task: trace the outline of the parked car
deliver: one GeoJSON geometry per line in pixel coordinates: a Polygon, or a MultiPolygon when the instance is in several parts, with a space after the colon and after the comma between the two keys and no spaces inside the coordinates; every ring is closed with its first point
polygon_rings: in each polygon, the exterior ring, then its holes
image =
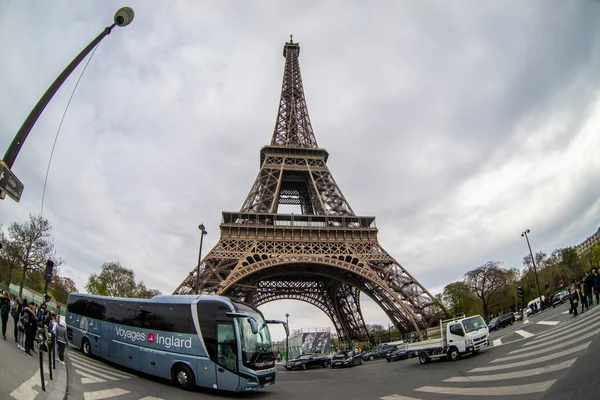
{"type": "Polygon", "coordinates": [[[498,322],[499,317],[497,317],[493,319],[488,323],[488,328],[490,332],[495,330],[499,329],[498,322]]]}
{"type": "Polygon", "coordinates": [[[383,345],[371,351],[367,352],[362,355],[363,360],[368,361],[372,361],[377,358],[385,358],[388,352],[390,352],[393,348],[394,350],[395,345],[383,345]]]}
{"type": "Polygon", "coordinates": [[[408,358],[408,353],[404,344],[399,344],[401,345],[396,345],[391,351],[386,354],[386,360],[389,362],[394,361],[403,360],[408,358]]]}
{"type": "Polygon", "coordinates": [[[498,319],[498,325],[500,328],[505,327],[514,323],[515,319],[514,315],[511,311],[510,313],[506,313],[499,316],[498,319]]]}
{"type": "Polygon", "coordinates": [[[343,351],[332,357],[331,364],[331,368],[344,367],[351,367],[356,365],[360,365],[364,362],[360,352],[350,350],[348,351],[343,351]]]}
{"type": "Polygon", "coordinates": [[[569,301],[569,296],[570,296],[567,290],[564,290],[557,293],[553,296],[552,297],[552,307],[557,307],[555,306],[565,303],[563,302],[569,301]]]}
{"type": "Polygon", "coordinates": [[[305,370],[317,366],[328,368],[331,363],[331,359],[328,355],[320,354],[306,354],[294,359],[289,361],[284,367],[288,370],[305,370]]]}

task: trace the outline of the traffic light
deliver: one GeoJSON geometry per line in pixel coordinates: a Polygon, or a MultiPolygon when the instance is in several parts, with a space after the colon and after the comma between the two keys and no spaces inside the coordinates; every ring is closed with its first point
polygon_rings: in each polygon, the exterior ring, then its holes
{"type": "Polygon", "coordinates": [[[523,286],[519,286],[517,289],[518,291],[518,295],[520,298],[524,298],[524,290],[523,286]]]}
{"type": "Polygon", "coordinates": [[[44,297],[44,302],[48,303],[49,302],[51,301],[51,298],[49,294],[46,294],[44,297]]]}
{"type": "Polygon", "coordinates": [[[48,282],[52,280],[52,276],[54,264],[55,263],[51,260],[47,260],[45,272],[44,276],[46,281],[48,281],[48,282]]]}

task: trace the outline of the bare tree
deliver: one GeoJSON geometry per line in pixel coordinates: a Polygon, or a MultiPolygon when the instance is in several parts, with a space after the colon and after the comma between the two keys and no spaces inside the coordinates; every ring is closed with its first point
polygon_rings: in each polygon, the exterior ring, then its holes
{"type": "Polygon", "coordinates": [[[28,272],[32,270],[42,270],[45,266],[47,260],[51,259],[55,262],[55,266],[62,264],[63,260],[57,260],[55,256],[54,245],[50,233],[52,228],[50,222],[46,219],[38,215],[29,214],[29,222],[22,223],[12,222],[8,229],[8,237],[3,239],[6,259],[11,267],[10,271],[12,272],[12,267],[20,268],[22,271],[19,293],[19,297],[22,297],[23,286],[28,272]]]}
{"type": "Polygon", "coordinates": [[[482,307],[485,319],[487,319],[488,315],[488,309],[490,305],[490,298],[496,293],[504,289],[511,278],[513,272],[501,268],[499,262],[488,261],[487,263],[475,269],[470,271],[465,274],[464,282],[479,298],[482,302],[482,307]]]}

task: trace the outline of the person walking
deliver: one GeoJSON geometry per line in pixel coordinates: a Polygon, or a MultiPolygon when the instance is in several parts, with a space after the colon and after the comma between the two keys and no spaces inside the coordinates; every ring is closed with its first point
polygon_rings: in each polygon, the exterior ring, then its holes
{"type": "Polygon", "coordinates": [[[570,302],[572,313],[575,318],[578,314],[577,310],[578,308],[579,297],[577,291],[576,287],[577,286],[573,285],[570,290],[570,302]]]}
{"type": "Polygon", "coordinates": [[[587,300],[587,294],[584,282],[583,278],[579,283],[578,287],[580,300],[582,309],[580,313],[584,313],[584,307],[586,309],[585,310],[589,310],[589,306],[587,300]]]}
{"type": "Polygon", "coordinates": [[[583,280],[586,295],[587,301],[586,303],[590,306],[594,305],[593,304],[593,295],[592,297],[593,292],[592,292],[594,285],[594,277],[590,274],[586,272],[584,278],[584,282],[583,280]]]}
{"type": "Polygon", "coordinates": [[[4,290],[0,298],[0,315],[1,321],[2,337],[5,341],[7,339],[6,337],[7,323],[9,316],[11,308],[10,300],[10,296],[7,290],[4,290]]]}
{"type": "Polygon", "coordinates": [[[37,330],[38,322],[35,310],[35,303],[29,307],[25,307],[24,310],[23,322],[25,333],[25,343],[24,350],[27,355],[34,357],[31,353],[32,349],[35,353],[34,347],[34,343],[35,335],[37,330]]]}
{"type": "Polygon", "coordinates": [[[65,364],[64,359],[64,354],[67,341],[66,334],[66,326],[64,320],[61,319],[60,315],[56,315],[55,318],[56,318],[55,333],[59,361],[61,364],[65,364]]]}
{"type": "Polygon", "coordinates": [[[596,303],[597,305],[600,304],[600,275],[598,271],[598,270],[595,269],[593,272],[594,276],[594,290],[596,299],[596,303]]]}
{"type": "Polygon", "coordinates": [[[19,344],[18,339],[19,333],[18,324],[22,309],[22,302],[20,297],[16,297],[15,302],[11,310],[11,316],[13,319],[13,331],[14,339],[15,343],[19,344]]]}

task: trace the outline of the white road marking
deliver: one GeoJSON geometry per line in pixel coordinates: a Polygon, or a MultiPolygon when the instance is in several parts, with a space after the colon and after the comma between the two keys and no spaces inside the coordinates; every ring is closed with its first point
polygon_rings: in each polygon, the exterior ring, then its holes
{"type": "Polygon", "coordinates": [[[575,329],[573,332],[566,334],[564,332],[555,338],[549,337],[543,340],[534,342],[534,345],[525,345],[520,349],[515,350],[508,353],[509,354],[516,354],[528,351],[539,348],[543,348],[552,344],[562,342],[573,337],[582,337],[581,335],[586,332],[594,328],[597,328],[597,325],[591,324],[584,328],[575,329]]]}
{"type": "Polygon", "coordinates": [[[587,318],[583,318],[574,323],[568,325],[561,328],[551,330],[542,334],[538,335],[535,340],[524,345],[527,346],[539,343],[539,341],[551,335],[555,335],[560,332],[569,332],[580,329],[583,326],[587,326],[595,322],[600,319],[600,315],[596,316],[592,316],[587,318]]]}
{"type": "Polygon", "coordinates": [[[547,361],[568,356],[575,353],[585,349],[591,344],[591,340],[583,344],[567,350],[545,356],[518,362],[494,366],[476,368],[467,372],[471,373],[476,372],[483,372],[499,370],[529,365],[547,361]]]}
{"type": "Polygon", "coordinates": [[[493,341],[493,346],[496,347],[501,346],[503,344],[501,338],[499,338],[493,341]]]}
{"type": "Polygon", "coordinates": [[[553,321],[548,320],[544,321],[540,321],[536,323],[542,325],[547,325],[554,326],[559,324],[561,322],[559,321],[553,321]]]}
{"type": "Polygon", "coordinates": [[[124,394],[129,393],[129,391],[118,388],[114,388],[110,389],[102,390],[90,392],[85,392],[84,395],[85,400],[99,400],[118,396],[124,394]]]}
{"type": "Polygon", "coordinates": [[[118,372],[120,376],[135,377],[136,376],[119,370],[110,365],[102,363],[90,358],[83,356],[71,353],[70,358],[71,361],[77,361],[95,367],[108,371],[112,371],[114,373],[118,372]]]}
{"type": "MultiPolygon", "coordinates": [[[[593,337],[599,333],[600,333],[600,328],[585,334],[573,335],[570,336],[576,336],[570,340],[566,340],[567,338],[560,338],[551,342],[560,342],[553,346],[548,347],[549,342],[541,344],[541,346],[535,346],[535,348],[541,347],[541,349],[525,353],[501,358],[491,361],[491,363],[505,361],[522,358],[528,357],[541,354],[547,354],[560,349],[574,344],[593,337]]],[[[522,349],[523,350],[531,350],[534,348],[533,346],[522,349]]]]}
{"type": "Polygon", "coordinates": [[[115,371],[108,370],[104,368],[100,368],[93,366],[85,365],[77,362],[71,361],[71,363],[74,367],[82,369],[87,369],[90,373],[92,372],[96,374],[103,374],[106,379],[113,380],[118,380],[122,378],[125,379],[130,379],[126,376],[120,376],[119,371],[113,370],[115,371]]]}
{"type": "Polygon", "coordinates": [[[543,392],[550,388],[556,380],[547,381],[531,384],[506,386],[492,387],[469,388],[425,386],[414,390],[431,393],[446,394],[468,396],[496,396],[519,395],[543,392]]]}
{"type": "Polygon", "coordinates": [[[569,311],[565,311],[561,313],[561,315],[568,314],[569,314],[569,311]]]}
{"type": "Polygon", "coordinates": [[[517,330],[514,332],[525,338],[529,338],[535,336],[535,335],[526,331],[522,330],[517,330]]]}
{"type": "Polygon", "coordinates": [[[39,373],[39,369],[31,378],[24,382],[17,388],[8,395],[11,397],[20,400],[31,400],[35,399],[39,392],[32,387],[37,385],[41,387],[41,381],[39,373]]]}
{"type": "MultiPolygon", "coordinates": [[[[149,396],[146,396],[146,397],[139,399],[142,400],[164,400],[161,398],[149,396]]],[[[417,398],[416,400],[418,400],[417,398]]]]}
{"type": "MultiPolygon", "coordinates": [[[[420,400],[412,397],[409,397],[396,394],[392,394],[394,395],[383,396],[385,397],[380,397],[380,399],[385,400],[420,400]]],[[[140,399],[143,400],[145,399],[140,399]]]]}
{"type": "Polygon", "coordinates": [[[78,369],[74,369],[75,372],[83,377],[82,380],[82,384],[84,379],[87,381],[84,383],[98,383],[105,382],[107,381],[95,375],[89,374],[85,372],[78,369]]]}
{"type": "Polygon", "coordinates": [[[444,382],[478,382],[493,381],[509,379],[517,379],[525,377],[535,376],[557,371],[568,368],[573,365],[577,358],[574,358],[560,363],[538,368],[507,373],[488,375],[480,375],[468,376],[454,377],[444,380],[444,382]]]}

